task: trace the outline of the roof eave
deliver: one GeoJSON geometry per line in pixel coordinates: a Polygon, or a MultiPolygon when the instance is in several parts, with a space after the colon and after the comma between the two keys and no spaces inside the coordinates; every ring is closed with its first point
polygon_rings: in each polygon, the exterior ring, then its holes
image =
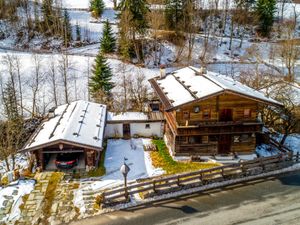
{"type": "MultiPolygon", "coordinates": [[[[52,145],[63,143],[63,144],[67,144],[79,147],[86,148],[98,151],[101,151],[103,148],[103,146],[99,147],[97,147],[80,143],[75,142],[63,139],[60,139],[53,141],[42,144],[32,147],[24,148],[17,151],[21,153],[28,152],[30,152],[38,150],[42,148],[48,147],[52,145]]],[[[103,145],[103,140],[102,143],[103,145]]]]}

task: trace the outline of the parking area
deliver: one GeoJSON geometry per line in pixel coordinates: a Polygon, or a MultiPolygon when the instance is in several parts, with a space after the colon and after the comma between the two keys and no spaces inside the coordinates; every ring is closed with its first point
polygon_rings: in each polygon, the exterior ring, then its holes
{"type": "MultiPolygon", "coordinates": [[[[57,154],[50,154],[50,157],[48,162],[46,166],[46,170],[51,171],[58,170],[59,168],[58,169],[55,163],[57,156],[57,154]]],[[[81,170],[85,169],[85,160],[84,153],[82,153],[79,155],[78,164],[74,167],[70,169],[72,170],[76,169],[81,170]]],[[[71,153],[66,153],[69,154],[73,154],[71,153]]]]}

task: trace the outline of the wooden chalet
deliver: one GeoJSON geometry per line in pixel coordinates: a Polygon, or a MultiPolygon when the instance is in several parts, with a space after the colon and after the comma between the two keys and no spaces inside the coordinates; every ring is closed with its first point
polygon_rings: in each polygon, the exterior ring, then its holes
{"type": "Polygon", "coordinates": [[[156,94],[160,100],[160,109],[164,114],[166,120],[165,133],[165,141],[175,156],[204,155],[212,155],[219,154],[223,155],[235,153],[240,154],[249,154],[254,152],[256,145],[256,133],[261,131],[263,124],[258,118],[258,109],[261,104],[267,104],[281,107],[279,102],[267,97],[263,94],[228,77],[210,72],[204,72],[200,69],[192,67],[187,67],[165,75],[149,80],[156,94]]]}

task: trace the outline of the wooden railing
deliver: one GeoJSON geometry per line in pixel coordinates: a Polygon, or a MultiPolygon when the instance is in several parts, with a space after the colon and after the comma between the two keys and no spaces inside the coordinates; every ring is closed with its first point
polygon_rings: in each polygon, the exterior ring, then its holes
{"type": "Polygon", "coordinates": [[[291,152],[293,150],[291,150],[287,147],[283,145],[274,139],[270,137],[269,136],[269,140],[270,144],[278,149],[282,152],[287,153],[287,152],[291,152]]]}
{"type": "Polygon", "coordinates": [[[299,161],[299,152],[295,156],[291,151],[289,153],[247,161],[239,163],[202,170],[163,177],[158,177],[141,182],[142,183],[137,182],[128,186],[126,193],[124,187],[120,187],[110,190],[106,190],[100,194],[102,200],[101,203],[104,207],[126,202],[131,195],[138,194],[144,198],[152,197],[156,195],[160,195],[190,188],[201,186],[212,183],[217,182],[236,179],[265,173],[288,167],[299,161]]]}

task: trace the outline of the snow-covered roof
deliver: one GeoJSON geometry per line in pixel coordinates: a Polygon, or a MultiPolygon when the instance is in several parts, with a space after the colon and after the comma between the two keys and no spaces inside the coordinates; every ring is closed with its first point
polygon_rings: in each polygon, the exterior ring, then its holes
{"type": "Polygon", "coordinates": [[[142,121],[148,120],[148,118],[147,114],[140,112],[128,112],[122,113],[108,112],[107,115],[107,121],[142,121]]]}
{"type": "Polygon", "coordinates": [[[187,67],[178,70],[166,75],[165,77],[157,79],[151,79],[150,82],[155,90],[162,99],[164,103],[167,103],[167,109],[169,109],[192,102],[193,101],[208,97],[213,95],[217,95],[224,92],[229,92],[235,94],[241,95],[259,101],[265,102],[270,104],[281,105],[281,103],[271,98],[265,96],[263,93],[253,89],[229,77],[212,72],[208,71],[204,74],[200,69],[193,67],[187,67]]]}
{"type": "Polygon", "coordinates": [[[69,104],[59,106],[55,110],[55,116],[42,123],[42,124],[35,134],[34,134],[26,145],[23,150],[32,150],[37,149],[42,146],[48,145],[59,142],[65,142],[81,146],[89,147],[93,149],[100,150],[103,144],[103,137],[106,120],[106,106],[101,104],[94,103],[80,100],[81,101],[76,101],[69,104]]]}

